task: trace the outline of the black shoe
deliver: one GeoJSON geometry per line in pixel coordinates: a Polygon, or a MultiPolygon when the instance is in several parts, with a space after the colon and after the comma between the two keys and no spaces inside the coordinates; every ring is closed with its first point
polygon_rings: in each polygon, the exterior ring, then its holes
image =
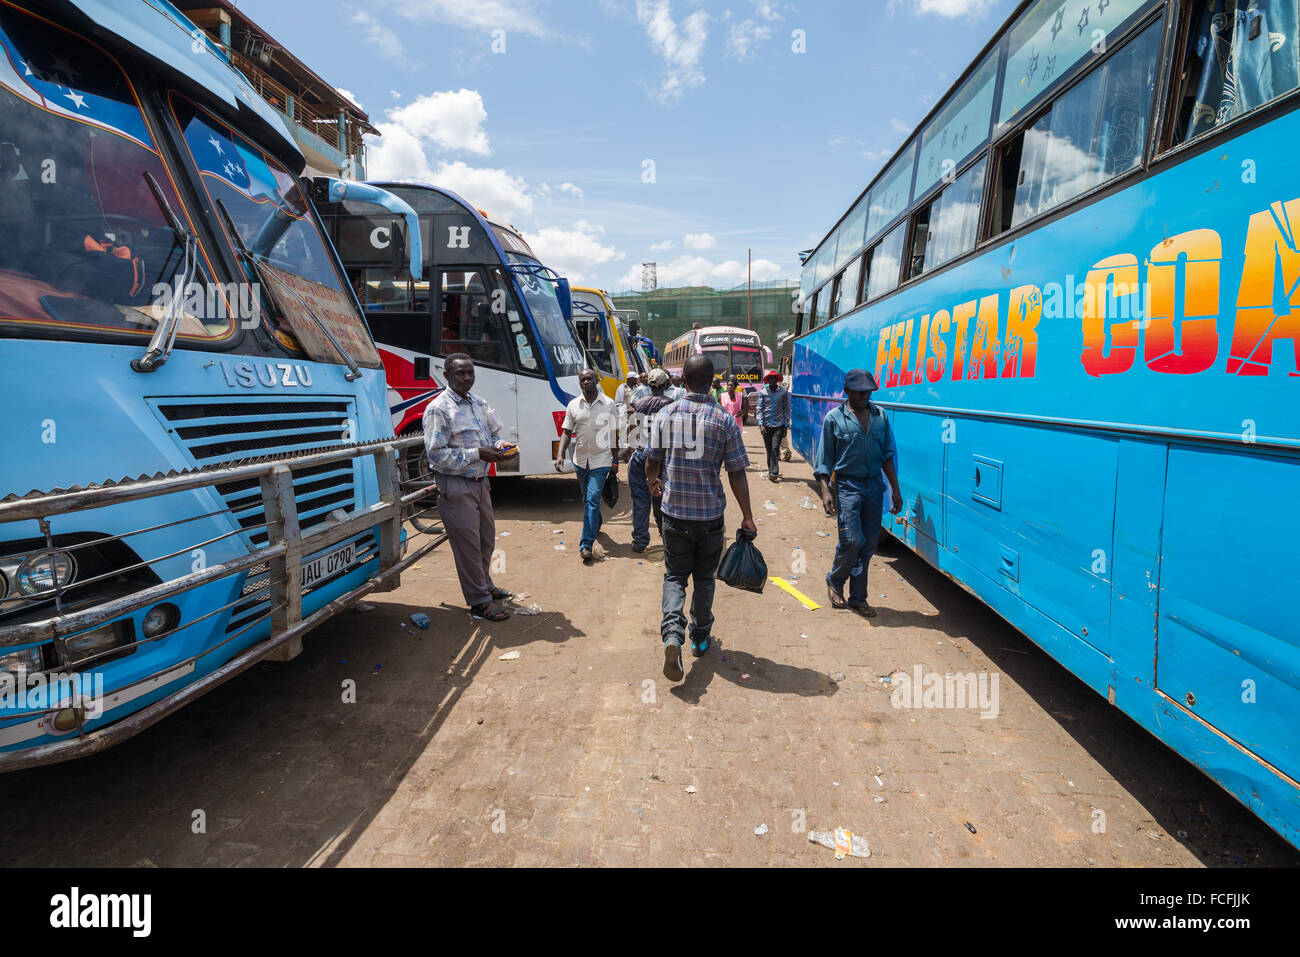
{"type": "Polygon", "coordinates": [[[667,641],[664,646],[664,658],[663,673],[670,681],[677,682],[683,680],[684,672],[681,662],[681,645],[675,641],[667,641]]]}
{"type": "Polygon", "coordinates": [[[632,547],[632,551],[639,554],[645,552],[648,546],[647,545],[633,544],[632,547]]]}
{"type": "Polygon", "coordinates": [[[584,562],[591,562],[594,558],[594,554],[591,548],[582,548],[580,551],[580,556],[584,562]]]}
{"type": "Polygon", "coordinates": [[[494,588],[491,593],[491,596],[494,601],[505,601],[514,598],[514,593],[508,590],[500,588],[494,588]]]}

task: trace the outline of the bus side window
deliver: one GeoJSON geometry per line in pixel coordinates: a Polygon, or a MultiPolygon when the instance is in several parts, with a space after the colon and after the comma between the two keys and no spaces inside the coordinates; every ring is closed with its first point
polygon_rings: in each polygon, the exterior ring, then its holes
{"type": "Polygon", "coordinates": [[[1188,18],[1184,27],[1181,69],[1176,72],[1168,142],[1170,147],[1191,141],[1295,89],[1300,80],[1296,62],[1300,61],[1300,40],[1294,28],[1294,8],[1292,4],[1290,28],[1286,23],[1286,11],[1278,4],[1243,9],[1246,3],[1225,12],[1222,0],[1195,0],[1188,4],[1188,18]]]}
{"type": "Polygon", "coordinates": [[[1155,22],[1052,103],[1002,149],[993,205],[992,235],[1000,234],[1141,166],[1160,55],[1161,21],[1155,22]]]}

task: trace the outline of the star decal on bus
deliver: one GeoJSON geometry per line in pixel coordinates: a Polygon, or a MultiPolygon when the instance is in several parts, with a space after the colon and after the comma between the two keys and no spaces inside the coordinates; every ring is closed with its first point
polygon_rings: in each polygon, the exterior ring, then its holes
{"type": "Polygon", "coordinates": [[[70,87],[68,92],[63,95],[74,103],[74,105],[79,109],[87,109],[83,95],[74,91],[70,87]]]}
{"type": "Polygon", "coordinates": [[[220,141],[215,136],[211,136],[208,141],[211,143],[218,155],[225,155],[220,141]]]}

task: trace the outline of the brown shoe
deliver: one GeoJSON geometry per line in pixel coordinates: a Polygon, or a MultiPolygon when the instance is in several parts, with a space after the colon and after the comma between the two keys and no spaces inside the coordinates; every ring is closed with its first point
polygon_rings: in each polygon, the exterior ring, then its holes
{"type": "Polygon", "coordinates": [[[842,586],[837,589],[831,582],[827,582],[828,595],[828,599],[832,607],[836,609],[841,609],[845,608],[847,604],[842,591],[842,586]]]}
{"type": "Polygon", "coordinates": [[[858,606],[849,606],[851,610],[863,617],[869,619],[877,617],[877,611],[868,604],[858,606]]]}

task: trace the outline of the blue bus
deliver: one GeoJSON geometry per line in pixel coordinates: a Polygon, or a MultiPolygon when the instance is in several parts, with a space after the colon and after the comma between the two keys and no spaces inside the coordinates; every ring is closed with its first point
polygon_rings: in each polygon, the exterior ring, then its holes
{"type": "Polygon", "coordinates": [[[904,511],[884,523],[906,546],[971,592],[1097,692],[1202,770],[1293,844],[1300,844],[1300,629],[1290,596],[1300,567],[1300,189],[1292,154],[1300,136],[1300,41],[1296,0],[1032,0],[1024,2],[804,262],[793,366],[793,443],[811,459],[824,416],[842,400],[843,372],[858,366],[874,371],[897,440],[904,511]]]}
{"type": "Polygon", "coordinates": [[[305,162],[283,122],[193,24],[164,1],[0,2],[0,231],[0,362],[9,404],[0,432],[0,771],[89,754],[130,736],[260,660],[296,655],[305,632],[372,590],[394,588],[401,570],[437,540],[407,550],[402,516],[418,496],[404,488],[399,463],[405,446],[393,438],[381,359],[310,195],[338,198],[358,189],[410,222],[414,212],[394,198],[336,181],[299,179],[305,162]]]}

